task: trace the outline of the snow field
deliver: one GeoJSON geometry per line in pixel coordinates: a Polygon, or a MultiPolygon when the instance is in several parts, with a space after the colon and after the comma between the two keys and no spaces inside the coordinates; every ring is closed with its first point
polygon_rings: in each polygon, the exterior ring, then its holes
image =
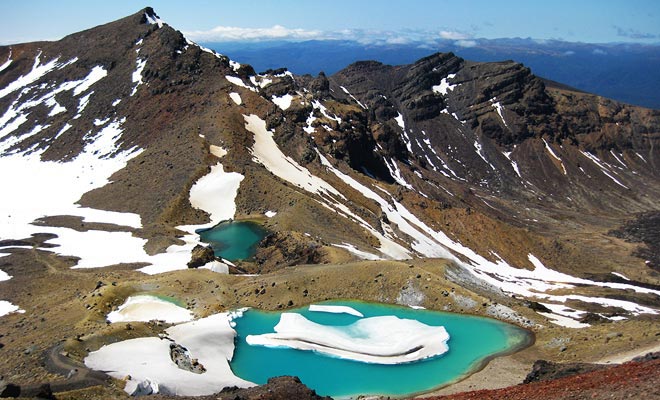
{"type": "Polygon", "coordinates": [[[169,353],[170,340],[150,337],[133,339],[107,345],[89,354],[84,361],[86,366],[93,369],[105,371],[114,378],[122,379],[128,375],[132,378],[126,384],[125,391],[132,394],[140,385],[150,387],[160,393],[172,395],[198,396],[216,393],[229,386],[249,387],[255,384],[236,377],[231,370],[229,363],[233,356],[235,331],[230,326],[230,317],[228,313],[220,313],[202,319],[173,326],[166,330],[168,338],[186,348],[192,357],[197,359],[206,369],[205,373],[197,374],[179,368],[171,359],[169,353]]]}

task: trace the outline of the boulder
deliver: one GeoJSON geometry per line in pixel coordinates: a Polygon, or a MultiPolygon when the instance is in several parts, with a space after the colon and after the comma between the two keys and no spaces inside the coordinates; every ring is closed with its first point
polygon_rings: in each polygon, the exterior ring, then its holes
{"type": "Polygon", "coordinates": [[[191,260],[187,264],[188,268],[198,268],[210,262],[215,260],[215,255],[213,249],[210,247],[200,245],[196,245],[193,249],[191,253],[191,260]]]}

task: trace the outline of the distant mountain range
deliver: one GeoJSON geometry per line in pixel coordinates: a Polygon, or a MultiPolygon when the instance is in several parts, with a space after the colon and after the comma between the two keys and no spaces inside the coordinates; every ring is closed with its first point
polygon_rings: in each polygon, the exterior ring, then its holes
{"type": "Polygon", "coordinates": [[[434,52],[451,52],[468,60],[485,62],[511,60],[522,63],[531,68],[535,75],[563,83],[578,89],[627,103],[656,109],[660,108],[660,45],[622,44],[593,44],[556,41],[542,41],[515,38],[490,40],[482,39],[459,42],[446,41],[428,46],[419,44],[385,45],[365,45],[357,42],[336,40],[293,42],[278,41],[255,43],[204,43],[205,46],[250,64],[258,71],[286,66],[294,74],[317,74],[321,71],[331,75],[354,62],[364,60],[374,60],[393,65],[409,64],[434,52]]]}

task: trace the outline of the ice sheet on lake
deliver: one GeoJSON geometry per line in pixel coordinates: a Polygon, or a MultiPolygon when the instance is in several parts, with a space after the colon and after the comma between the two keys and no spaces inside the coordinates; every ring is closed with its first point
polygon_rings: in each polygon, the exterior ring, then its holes
{"type": "Polygon", "coordinates": [[[318,312],[322,312],[340,314],[347,314],[355,316],[362,318],[363,314],[351,307],[347,306],[325,305],[315,305],[313,304],[309,306],[309,311],[318,312]]]}
{"type": "Polygon", "coordinates": [[[415,320],[403,319],[393,316],[384,316],[365,318],[347,326],[328,326],[315,323],[296,313],[281,313],[280,322],[274,327],[275,333],[246,336],[247,344],[271,347],[285,347],[318,352],[326,355],[368,363],[387,364],[400,364],[418,361],[443,354],[448,350],[449,336],[443,326],[430,326],[415,320]]]}

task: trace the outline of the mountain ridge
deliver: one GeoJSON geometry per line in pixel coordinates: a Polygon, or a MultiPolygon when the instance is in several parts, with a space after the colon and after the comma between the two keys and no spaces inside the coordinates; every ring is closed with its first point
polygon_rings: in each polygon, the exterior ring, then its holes
{"type": "Polygon", "coordinates": [[[476,39],[474,47],[462,47],[451,41],[441,41],[437,43],[416,43],[396,45],[368,45],[350,41],[267,42],[263,43],[229,42],[202,42],[204,46],[214,49],[251,64],[259,71],[286,66],[295,74],[317,74],[320,70],[332,75],[352,62],[361,59],[374,59],[392,65],[409,64],[433,51],[452,52],[472,61],[489,62],[504,60],[516,60],[531,68],[537,76],[569,84],[584,91],[597,93],[602,96],[630,104],[658,109],[660,105],[657,95],[657,59],[658,45],[595,44],[554,41],[541,41],[529,39],[476,39]]]}

